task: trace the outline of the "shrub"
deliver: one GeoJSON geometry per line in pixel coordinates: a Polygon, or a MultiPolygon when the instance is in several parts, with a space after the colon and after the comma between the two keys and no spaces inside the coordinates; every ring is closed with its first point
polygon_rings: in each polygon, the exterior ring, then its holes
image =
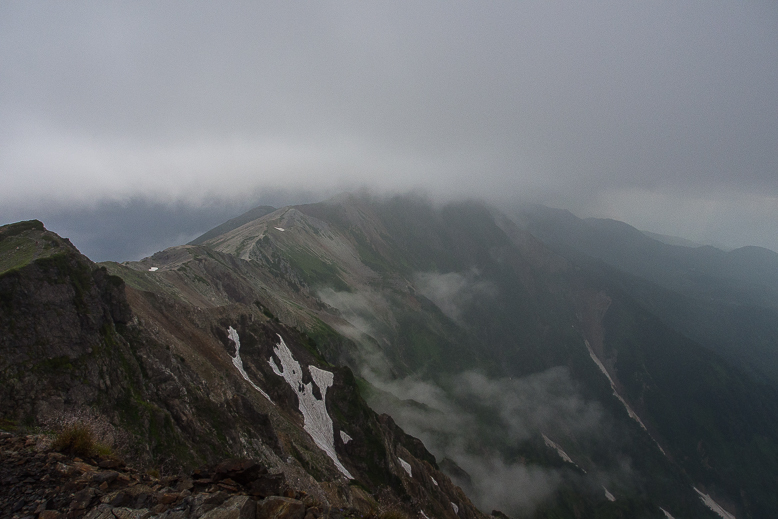
{"type": "Polygon", "coordinates": [[[52,444],[52,448],[57,451],[68,453],[73,455],[87,457],[97,455],[107,457],[111,455],[111,450],[108,446],[98,443],[94,438],[92,431],[85,425],[81,423],[74,423],[64,427],[56,436],[52,444]]]}

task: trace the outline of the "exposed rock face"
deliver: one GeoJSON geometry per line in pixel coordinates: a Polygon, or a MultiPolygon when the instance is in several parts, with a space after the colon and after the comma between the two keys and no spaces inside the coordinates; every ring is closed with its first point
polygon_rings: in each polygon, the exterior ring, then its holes
{"type": "MultiPolygon", "coordinates": [[[[388,417],[379,417],[361,400],[352,371],[326,363],[309,337],[277,321],[260,305],[238,303],[202,308],[166,294],[131,289],[119,278],[110,276],[53,233],[33,227],[17,237],[30,243],[58,242],[57,254],[35,255],[0,274],[0,419],[4,427],[42,426],[51,430],[64,423],[83,422],[137,468],[154,468],[167,476],[227,458],[245,459],[192,474],[192,478],[153,482],[112,470],[99,470],[91,463],[57,461],[58,455],[41,449],[11,463],[31,464],[41,477],[10,475],[16,486],[29,477],[57,481],[53,488],[41,490],[35,500],[56,502],[55,508],[70,517],[212,517],[250,517],[256,502],[292,488],[294,500],[305,494],[317,506],[287,507],[278,517],[336,516],[332,508],[353,509],[368,515],[390,506],[414,515],[424,510],[429,517],[479,517],[483,516],[434,465],[434,459],[419,442],[405,435],[388,417]],[[331,425],[331,452],[323,450],[306,425],[300,402],[304,388],[323,422],[331,425]],[[280,371],[279,336],[297,365],[300,387],[291,387],[280,371]],[[415,467],[411,478],[396,461],[399,456],[415,467]],[[248,499],[228,499],[229,494],[241,494],[248,499]],[[441,484],[431,489],[430,476],[441,484]],[[458,503],[459,514],[454,513],[450,503],[458,503]]],[[[15,512],[31,510],[26,497],[15,512]]]]}
{"type": "Polygon", "coordinates": [[[268,474],[266,468],[251,460],[228,460],[208,469],[197,470],[190,474],[155,478],[124,466],[109,458],[77,458],[51,450],[51,439],[41,435],[15,435],[0,432],[0,518],[37,516],[44,519],[67,518],[112,519],[116,518],[249,519],[270,517],[285,518],[354,517],[363,516],[358,510],[346,508],[334,509],[291,487],[282,476],[268,474]],[[254,490],[273,478],[278,480],[271,495],[254,490]]]}

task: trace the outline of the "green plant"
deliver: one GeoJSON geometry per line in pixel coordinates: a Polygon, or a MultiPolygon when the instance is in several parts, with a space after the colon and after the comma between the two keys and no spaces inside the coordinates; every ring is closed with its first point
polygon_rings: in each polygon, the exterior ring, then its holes
{"type": "Polygon", "coordinates": [[[82,423],[75,423],[66,426],[57,434],[51,448],[57,451],[85,457],[97,455],[105,457],[112,455],[110,447],[96,441],[92,432],[87,426],[82,423]]]}

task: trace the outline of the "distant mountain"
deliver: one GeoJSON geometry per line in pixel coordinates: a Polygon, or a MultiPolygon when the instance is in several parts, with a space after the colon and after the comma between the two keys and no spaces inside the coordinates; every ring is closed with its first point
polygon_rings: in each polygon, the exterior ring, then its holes
{"type": "Polygon", "coordinates": [[[208,231],[202,235],[189,242],[190,245],[198,245],[212,238],[233,230],[243,225],[259,218],[276,210],[271,206],[258,206],[237,217],[233,218],[222,224],[208,231]]]}
{"type": "Polygon", "coordinates": [[[638,302],[684,334],[720,353],[742,368],[778,383],[778,253],[759,247],[744,247],[727,252],[708,246],[693,248],[663,243],[653,239],[627,224],[611,220],[579,219],[569,212],[540,206],[526,206],[514,213],[517,222],[542,240],[551,248],[567,258],[600,270],[605,277],[621,280],[620,287],[638,302]]]}
{"type": "Polygon", "coordinates": [[[716,242],[702,243],[679,237],[655,233],[643,230],[641,232],[650,238],[669,245],[678,245],[692,248],[696,248],[706,246],[710,246],[725,251],[733,250],[732,247],[727,247],[727,246],[716,242]]]}
{"type": "MultiPolygon", "coordinates": [[[[752,291],[753,273],[728,273],[727,262],[770,270],[770,254],[710,253],[702,275],[695,271],[697,259],[671,249],[669,259],[656,251],[666,246],[619,222],[585,222],[568,213],[523,213],[507,216],[478,201],[436,205],[420,197],[343,195],[327,202],[280,208],[253,220],[233,222],[194,244],[170,248],[138,262],[102,264],[110,275],[121,277],[133,320],[115,329],[130,344],[145,344],[133,358],[145,366],[150,358],[170,358],[179,379],[190,370],[205,374],[195,379],[207,392],[186,389],[227,412],[205,421],[229,424],[225,446],[273,444],[254,427],[251,416],[230,407],[228,395],[245,394],[259,413],[269,415],[276,438],[322,491],[343,480],[335,458],[360,482],[347,488],[367,488],[375,500],[383,485],[413,513],[434,516],[481,514],[453,489],[439,496],[438,466],[485,512],[497,508],[513,517],[773,517],[778,509],[778,393],[775,386],[745,372],[657,312],[664,306],[705,312],[697,303],[706,293],[714,306],[741,292],[754,304],[772,296],[770,281],[752,291]],[[334,431],[366,431],[357,454],[335,438],[334,459],[306,431],[297,410],[302,400],[267,361],[283,362],[275,334],[281,334],[293,357],[307,367],[301,383],[314,381],[317,369],[334,373],[335,382],[325,396],[334,431]],[[382,417],[376,430],[361,397],[376,411],[390,414],[399,426],[424,443],[397,434],[382,417]],[[246,379],[237,368],[237,342],[239,336],[246,379]],[[264,401],[254,384],[278,405],[278,416],[264,401]],[[670,273],[640,257],[652,253],[670,273]],[[586,252],[594,250],[612,258],[613,264],[586,252]]],[[[171,409],[181,394],[162,388],[146,366],[149,376],[143,396],[162,409],[171,409]]],[[[186,413],[170,413],[174,428],[203,412],[189,407],[186,413]]],[[[189,437],[188,450],[199,452],[197,437],[210,442],[217,432],[189,437]]]]}
{"type": "Polygon", "coordinates": [[[707,244],[697,242],[679,237],[655,233],[643,230],[642,233],[648,237],[657,241],[670,245],[676,245],[694,248],[700,247],[707,244]]]}

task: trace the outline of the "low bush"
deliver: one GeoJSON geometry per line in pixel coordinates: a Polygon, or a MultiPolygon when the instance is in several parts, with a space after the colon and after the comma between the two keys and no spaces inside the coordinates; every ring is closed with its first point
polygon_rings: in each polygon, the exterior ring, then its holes
{"type": "Polygon", "coordinates": [[[57,434],[52,444],[52,448],[57,451],[71,454],[77,456],[87,457],[97,455],[107,457],[112,454],[111,448],[96,441],[92,432],[87,426],[81,423],[75,423],[66,426],[57,434]]]}

